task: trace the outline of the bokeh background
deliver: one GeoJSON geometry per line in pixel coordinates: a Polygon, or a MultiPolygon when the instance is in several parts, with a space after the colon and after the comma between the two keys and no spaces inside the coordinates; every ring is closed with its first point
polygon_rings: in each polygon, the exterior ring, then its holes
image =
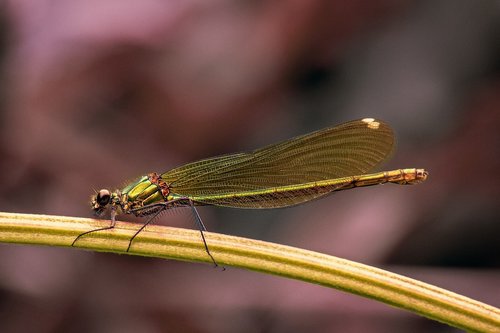
{"type": "MultiPolygon", "coordinates": [[[[347,191],[299,207],[268,211],[250,211],[207,207],[199,210],[209,230],[277,242],[326,253],[382,267],[500,307],[500,5],[498,1],[450,0],[426,1],[342,1],[334,0],[284,1],[38,0],[0,1],[0,207],[1,211],[90,217],[89,198],[95,188],[119,188],[145,172],[162,171],[204,157],[250,149],[356,118],[375,117],[391,123],[398,135],[398,150],[386,168],[418,167],[430,170],[428,182],[410,187],[388,185],[347,191]]],[[[223,272],[208,265],[97,253],[76,249],[0,244],[0,332],[19,332],[455,332],[452,328],[368,299],[296,281],[230,268],[223,272]]],[[[189,213],[178,210],[159,219],[165,225],[193,228],[189,213]]]]}

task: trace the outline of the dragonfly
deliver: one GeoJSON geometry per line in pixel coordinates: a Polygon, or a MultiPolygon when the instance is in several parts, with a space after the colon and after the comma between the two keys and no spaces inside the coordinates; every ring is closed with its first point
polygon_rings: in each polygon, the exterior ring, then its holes
{"type": "Polygon", "coordinates": [[[96,215],[101,216],[109,207],[111,211],[111,225],[82,233],[73,241],[72,246],[83,236],[91,233],[115,228],[117,214],[132,214],[139,217],[148,216],[146,221],[129,240],[127,251],[129,251],[133,241],[155,217],[165,210],[181,207],[189,207],[193,212],[206,252],[217,267],[217,263],[210,252],[204,234],[206,228],[196,208],[203,205],[256,209],[289,207],[320,198],[337,191],[387,183],[406,185],[419,183],[427,179],[428,173],[425,169],[415,168],[408,168],[369,173],[378,167],[392,155],[395,145],[395,135],[390,126],[383,121],[372,118],[363,118],[320,130],[248,152],[229,154],[205,159],[178,167],[161,174],[153,172],[141,177],[121,190],[100,189],[91,199],[91,207],[96,215]]]}

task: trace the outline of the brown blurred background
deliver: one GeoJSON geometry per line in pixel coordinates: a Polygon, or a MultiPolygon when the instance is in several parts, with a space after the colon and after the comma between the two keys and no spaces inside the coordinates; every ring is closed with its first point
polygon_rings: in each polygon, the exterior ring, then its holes
{"type": "MultiPolygon", "coordinates": [[[[150,171],[162,172],[178,165],[213,155],[251,149],[356,118],[375,117],[389,122],[398,134],[398,150],[386,168],[418,167],[430,170],[428,182],[410,187],[388,185],[348,191],[298,207],[268,211],[250,211],[208,207],[199,210],[209,230],[287,244],[364,262],[428,282],[500,307],[500,42],[500,4],[494,0],[377,1],[233,1],[89,0],[85,1],[7,0],[0,2],[0,211],[90,217],[89,198],[95,188],[118,188],[150,171]]],[[[87,252],[83,250],[0,244],[0,332],[17,332],[455,332],[451,328],[371,300],[314,285],[232,268],[222,272],[207,265],[87,252]]],[[[193,228],[192,217],[182,210],[162,215],[161,224],[193,228]]]]}

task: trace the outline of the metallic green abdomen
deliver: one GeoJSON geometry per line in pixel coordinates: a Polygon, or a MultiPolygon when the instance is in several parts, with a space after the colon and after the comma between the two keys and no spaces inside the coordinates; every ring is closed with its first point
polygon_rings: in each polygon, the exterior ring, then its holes
{"type": "Polygon", "coordinates": [[[148,176],[143,176],[136,182],[131,184],[126,187],[121,191],[122,195],[126,195],[128,203],[131,203],[132,208],[136,208],[155,203],[165,201],[159,187],[151,182],[148,176]]]}

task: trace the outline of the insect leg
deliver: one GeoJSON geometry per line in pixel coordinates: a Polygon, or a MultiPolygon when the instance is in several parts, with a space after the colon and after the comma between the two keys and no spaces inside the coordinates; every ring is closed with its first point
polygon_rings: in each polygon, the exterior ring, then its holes
{"type": "Polygon", "coordinates": [[[111,209],[111,223],[109,226],[95,229],[88,231],[82,233],[75,238],[71,245],[73,247],[77,241],[78,240],[83,236],[88,234],[100,231],[113,229],[115,227],[116,221],[116,208],[113,206],[111,209]]]}
{"type": "Polygon", "coordinates": [[[156,212],[142,225],[140,229],[138,229],[130,239],[129,242],[126,252],[129,252],[132,242],[137,235],[142,231],[143,231],[146,226],[150,224],[153,220],[155,218],[162,212],[166,209],[167,209],[167,206],[162,204],[163,205],[156,205],[163,207],[156,212]]]}
{"type": "MultiPolygon", "coordinates": [[[[204,234],[204,231],[208,231],[203,223],[201,218],[197,210],[194,205],[194,203],[191,199],[187,199],[189,200],[189,205],[191,208],[195,217],[195,220],[201,235],[204,244],[205,250],[208,255],[211,259],[214,264],[214,268],[219,266],[210,252],[209,248],[206,241],[204,234]]],[[[224,266],[222,270],[225,270],[224,266]]]]}

